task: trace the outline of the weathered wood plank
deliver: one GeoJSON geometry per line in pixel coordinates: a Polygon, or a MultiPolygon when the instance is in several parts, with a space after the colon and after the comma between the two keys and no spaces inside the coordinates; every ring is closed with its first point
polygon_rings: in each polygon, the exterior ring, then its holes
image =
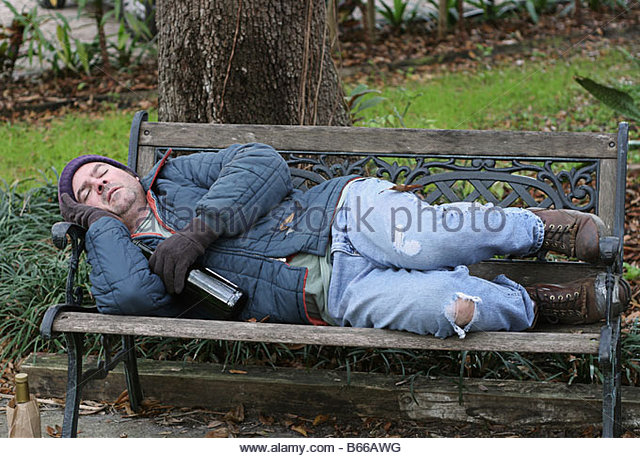
{"type": "Polygon", "coordinates": [[[616,158],[616,135],[607,133],[489,131],[410,129],[395,129],[352,127],[237,125],[173,123],[156,123],[146,122],[141,125],[139,145],[151,146],[194,147],[199,148],[228,146],[234,143],[260,142],[269,144],[280,150],[333,152],[396,153],[427,153],[437,155],[457,155],[468,156],[481,155],[584,158],[616,158]]]}
{"type": "MultiPolygon", "coordinates": [[[[417,377],[410,383],[401,377],[376,374],[350,373],[336,371],[246,366],[233,368],[247,372],[233,374],[221,365],[160,361],[138,360],[139,372],[145,396],[158,399],[165,405],[206,408],[224,412],[243,403],[247,409],[276,413],[291,413],[313,417],[321,413],[344,418],[359,416],[438,421],[447,420],[477,423],[492,422],[517,426],[552,424],[577,425],[601,423],[602,386],[592,385],[535,382],[462,379],[462,403],[459,402],[459,379],[417,377]]],[[[66,390],[66,355],[30,355],[21,363],[20,370],[29,374],[31,391],[45,397],[63,397],[66,390]]],[[[83,398],[113,402],[126,387],[121,364],[103,380],[92,380],[83,387],[83,398]]],[[[622,386],[622,423],[628,428],[640,427],[640,388],[622,386]]],[[[95,367],[95,360],[87,359],[85,368],[95,367]]]]}
{"type": "Polygon", "coordinates": [[[420,349],[429,350],[481,350],[490,351],[579,353],[598,354],[599,333],[583,333],[485,332],[469,333],[465,339],[452,338],[442,339],[431,336],[421,336],[412,333],[378,329],[331,327],[262,323],[217,321],[107,315],[73,312],[62,312],[53,325],[53,332],[74,332],[186,338],[216,339],[238,341],[282,343],[314,344],[335,346],[420,349]]]}
{"type": "Polygon", "coordinates": [[[155,163],[155,151],[153,147],[147,146],[139,146],[138,159],[138,164],[136,172],[141,177],[147,174],[153,167],[155,163]]]}
{"type": "Polygon", "coordinates": [[[615,200],[617,180],[616,181],[617,171],[617,160],[609,159],[601,160],[598,181],[598,214],[604,222],[607,227],[608,234],[613,233],[613,225],[615,214],[616,204],[615,200]]]}
{"type": "Polygon", "coordinates": [[[507,262],[499,260],[487,261],[477,264],[469,266],[470,273],[475,276],[487,279],[492,281],[498,274],[503,274],[512,280],[526,286],[538,283],[562,283],[572,281],[594,275],[605,270],[602,266],[579,262],[544,262],[529,260],[512,260],[507,262]]]}

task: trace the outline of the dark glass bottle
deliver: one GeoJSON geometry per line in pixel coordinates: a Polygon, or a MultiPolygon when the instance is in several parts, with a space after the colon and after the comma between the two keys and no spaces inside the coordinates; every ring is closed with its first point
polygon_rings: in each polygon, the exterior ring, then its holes
{"type": "MultiPolygon", "coordinates": [[[[184,291],[177,296],[186,307],[195,306],[206,309],[213,319],[225,320],[230,319],[239,312],[246,302],[246,296],[237,285],[208,268],[204,267],[198,267],[191,270],[186,279],[184,291]]],[[[151,248],[141,242],[133,241],[148,259],[154,253],[151,248]]]]}

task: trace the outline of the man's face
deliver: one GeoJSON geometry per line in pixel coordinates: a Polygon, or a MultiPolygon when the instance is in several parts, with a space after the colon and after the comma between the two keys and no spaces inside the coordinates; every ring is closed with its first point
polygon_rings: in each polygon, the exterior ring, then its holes
{"type": "Polygon", "coordinates": [[[138,209],[137,207],[144,207],[146,202],[143,189],[138,179],[124,170],[102,162],[91,162],[81,166],[74,175],[72,181],[72,187],[76,200],[80,203],[107,210],[124,219],[130,214],[134,214],[138,209]]]}

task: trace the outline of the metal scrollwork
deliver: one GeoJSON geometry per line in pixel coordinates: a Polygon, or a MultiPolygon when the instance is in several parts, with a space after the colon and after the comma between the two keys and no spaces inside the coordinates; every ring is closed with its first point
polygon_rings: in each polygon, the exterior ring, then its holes
{"type": "Polygon", "coordinates": [[[578,160],[568,158],[480,157],[457,156],[451,157],[399,153],[379,154],[364,154],[336,152],[281,151],[291,169],[297,186],[305,187],[309,184],[316,184],[331,178],[353,174],[376,177],[398,183],[426,185],[424,199],[431,203],[481,200],[505,207],[521,202],[529,206],[536,206],[574,209],[582,211],[590,211],[596,207],[598,190],[592,185],[598,172],[598,159],[578,160]]]}

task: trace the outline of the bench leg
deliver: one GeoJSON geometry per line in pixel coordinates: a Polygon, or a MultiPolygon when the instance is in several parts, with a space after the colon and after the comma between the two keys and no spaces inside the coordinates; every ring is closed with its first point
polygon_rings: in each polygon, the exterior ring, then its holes
{"type": "Polygon", "coordinates": [[[83,345],[84,334],[75,333],[66,333],[65,338],[67,343],[68,361],[67,392],[66,390],[62,437],[77,437],[77,430],[80,400],[82,388],[82,367],[83,345]]]}
{"type": "Polygon", "coordinates": [[[622,433],[621,402],[621,355],[620,334],[621,324],[619,317],[610,324],[603,328],[602,337],[605,337],[605,343],[608,339],[608,357],[601,361],[601,369],[604,377],[603,390],[603,437],[620,437],[622,433]]]}
{"type": "Polygon", "coordinates": [[[122,336],[122,345],[126,355],[124,362],[124,367],[126,383],[130,405],[133,411],[139,411],[143,397],[141,386],[139,379],[136,354],[135,345],[135,336],[122,336]]]}

